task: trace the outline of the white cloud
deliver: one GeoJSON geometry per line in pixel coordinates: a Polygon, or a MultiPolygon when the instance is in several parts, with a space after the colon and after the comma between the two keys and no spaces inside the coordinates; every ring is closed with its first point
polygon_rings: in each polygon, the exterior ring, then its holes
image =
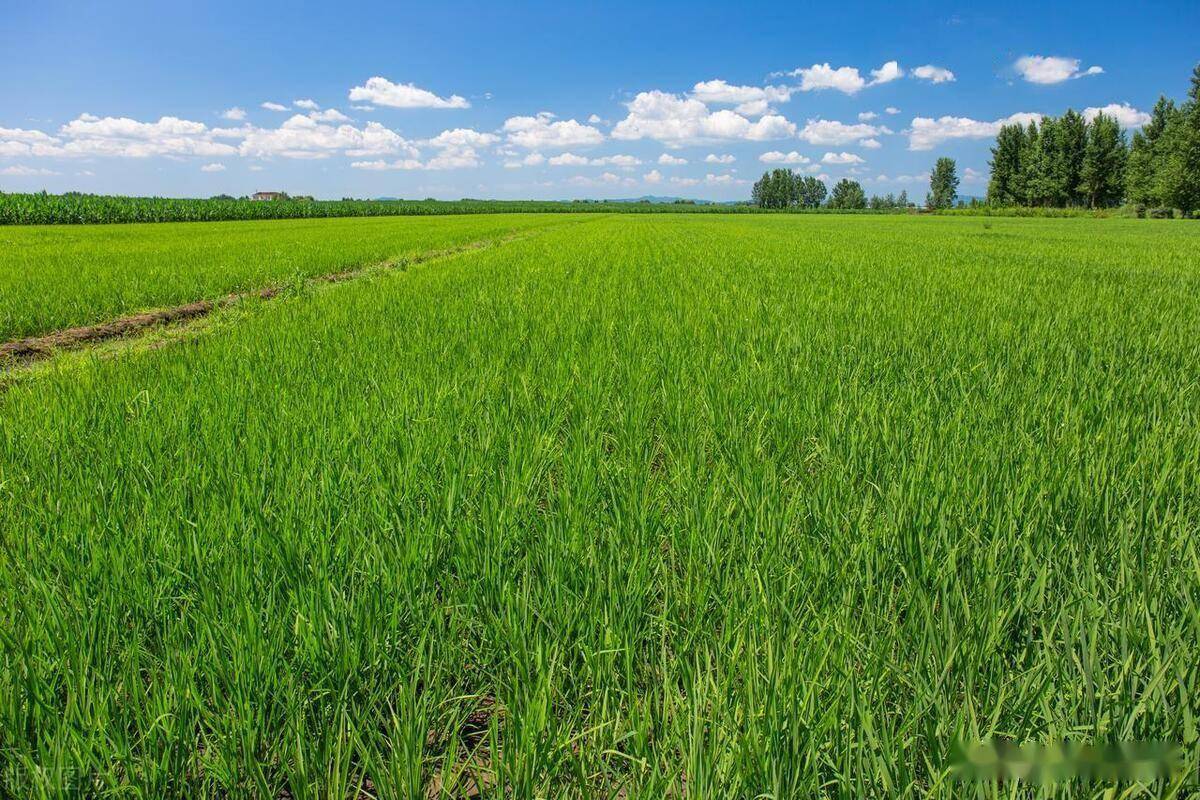
{"type": "Polygon", "coordinates": [[[0,127],[0,157],[5,157],[59,155],[61,150],[61,141],[41,131],[36,130],[5,128],[0,127]]]}
{"type": "Polygon", "coordinates": [[[1151,118],[1150,114],[1140,111],[1126,103],[1118,104],[1112,103],[1102,107],[1089,107],[1084,109],[1083,116],[1089,122],[1101,113],[1107,116],[1115,118],[1123,128],[1132,128],[1141,127],[1150,122],[1151,118]]]}
{"type": "Polygon", "coordinates": [[[860,141],[858,144],[862,147],[869,149],[878,149],[882,147],[882,144],[877,139],[869,138],[860,141]]]}
{"type": "Polygon", "coordinates": [[[666,153],[663,153],[657,160],[658,165],[673,166],[685,165],[689,162],[687,159],[680,157],[676,157],[666,153]]]}
{"type": "Polygon", "coordinates": [[[832,165],[844,165],[865,163],[864,159],[855,154],[847,152],[836,153],[832,152],[826,152],[821,160],[821,164],[832,165]]]}
{"type": "Polygon", "coordinates": [[[881,85],[898,79],[904,76],[905,72],[895,60],[890,60],[877,69],[870,70],[871,81],[864,78],[856,67],[832,67],[829,63],[817,64],[804,68],[798,68],[787,74],[801,79],[800,90],[805,92],[832,89],[848,94],[854,94],[869,86],[881,85]]]}
{"type": "Polygon", "coordinates": [[[866,86],[866,81],[860,74],[858,69],[853,67],[840,67],[835,69],[828,63],[815,64],[807,68],[799,68],[788,74],[801,78],[801,91],[808,91],[834,89],[850,95],[856,93],[866,86]]]}
{"type": "Polygon", "coordinates": [[[904,76],[904,71],[899,65],[897,61],[893,60],[884,64],[878,69],[871,70],[871,74],[873,78],[870,85],[878,85],[890,82],[898,79],[904,76]]]}
{"type": "Polygon", "coordinates": [[[841,145],[875,137],[887,131],[883,128],[863,123],[851,125],[836,121],[819,120],[809,120],[799,134],[799,138],[813,145],[841,145]]]}
{"type": "Polygon", "coordinates": [[[374,106],[368,105],[352,105],[351,108],[355,110],[366,112],[372,112],[376,110],[374,106]]]}
{"type": "Polygon", "coordinates": [[[736,158],[731,154],[716,154],[710,153],[704,159],[705,163],[718,164],[730,164],[735,162],[736,158]]]}
{"type": "Polygon", "coordinates": [[[470,107],[470,103],[463,97],[456,95],[444,98],[410,83],[398,84],[379,76],[375,76],[368,79],[363,86],[352,87],[347,98],[353,102],[362,102],[395,108],[407,108],[464,109],[470,107]]]}
{"type": "Polygon", "coordinates": [[[574,119],[555,121],[555,116],[548,112],[542,112],[534,116],[522,116],[512,117],[506,120],[503,127],[509,143],[530,150],[553,149],[564,149],[597,145],[604,141],[604,134],[594,127],[580,123],[574,119]]]}
{"type": "Polygon", "coordinates": [[[352,162],[350,166],[356,169],[374,171],[397,170],[418,170],[423,169],[424,165],[422,162],[416,159],[401,159],[395,161],[389,162],[382,160],[352,162]]]}
{"type": "Polygon", "coordinates": [[[1002,125],[1014,123],[1027,124],[1031,121],[1041,119],[1041,114],[1022,112],[994,121],[979,121],[963,117],[944,116],[936,119],[919,117],[913,118],[909,132],[909,149],[914,151],[929,150],[946,140],[963,138],[974,139],[995,137],[1002,125]]]}
{"type": "Polygon", "coordinates": [[[981,182],[985,176],[980,172],[970,167],[966,167],[963,172],[963,182],[976,183],[981,182]]]}
{"type": "Polygon", "coordinates": [[[155,122],[142,122],[127,118],[99,117],[83,114],[74,120],[60,127],[59,138],[42,142],[32,148],[34,155],[69,157],[84,156],[103,156],[141,158],[156,156],[217,156],[236,155],[237,148],[215,139],[224,138],[236,138],[241,135],[238,129],[211,129],[202,123],[171,117],[163,117],[155,122]]]}
{"type": "Polygon", "coordinates": [[[778,151],[769,151],[759,156],[759,160],[764,163],[771,164],[784,164],[793,165],[810,163],[810,159],[795,151],[785,153],[778,151]]]}
{"type": "Polygon", "coordinates": [[[704,179],[704,183],[708,185],[722,186],[739,185],[747,183],[747,181],[737,178],[735,175],[727,173],[721,174],[716,174],[708,173],[704,179]]]}
{"type": "Polygon", "coordinates": [[[1050,85],[1090,75],[1102,74],[1104,70],[1098,66],[1092,66],[1085,70],[1080,71],[1080,59],[1056,56],[1042,56],[1023,56],[1014,63],[1014,68],[1026,81],[1037,84],[1050,85]]]}
{"type": "Polygon", "coordinates": [[[309,118],[319,122],[347,122],[351,119],[336,109],[331,108],[321,111],[314,111],[309,114],[309,118]]]}
{"type": "Polygon", "coordinates": [[[246,119],[246,112],[239,107],[235,106],[224,111],[219,115],[224,119],[231,121],[241,121],[246,119]]]}
{"type": "Polygon", "coordinates": [[[443,148],[450,147],[486,147],[499,142],[500,137],[491,133],[480,132],[467,128],[455,128],[457,129],[446,130],[426,142],[430,145],[443,148]]]}
{"type": "Polygon", "coordinates": [[[220,163],[209,163],[200,168],[200,172],[213,173],[222,172],[226,170],[225,165],[220,163]]]}
{"type": "Polygon", "coordinates": [[[589,164],[589,158],[568,152],[549,158],[547,163],[551,166],[585,166],[589,164]]]}
{"type": "Polygon", "coordinates": [[[642,164],[641,160],[631,155],[623,155],[620,154],[593,159],[590,163],[595,166],[613,166],[624,169],[631,169],[642,164]]]}
{"type": "Polygon", "coordinates": [[[928,81],[937,84],[947,82],[952,82],[956,80],[954,73],[948,69],[929,64],[915,67],[912,72],[913,76],[919,79],[928,81]]]}
{"type": "Polygon", "coordinates": [[[878,117],[878,113],[868,111],[866,112],[860,112],[857,116],[859,122],[869,122],[874,119],[878,117]]]}
{"type": "Polygon", "coordinates": [[[792,89],[784,86],[771,86],[761,87],[732,85],[720,79],[696,83],[691,93],[691,97],[705,104],[724,104],[735,105],[737,113],[747,116],[760,116],[770,111],[770,104],[776,102],[787,102],[791,97],[792,89]]]}
{"type": "Polygon", "coordinates": [[[644,174],[642,179],[648,184],[657,184],[662,182],[663,178],[662,174],[656,169],[644,174]]]}
{"type": "Polygon", "coordinates": [[[52,176],[62,174],[48,169],[40,168],[35,168],[22,165],[15,165],[0,169],[0,175],[22,177],[45,176],[52,176]]]}
{"type": "Polygon", "coordinates": [[[540,166],[546,161],[545,157],[539,153],[530,153],[520,159],[514,159],[505,161],[503,167],[511,169],[532,166],[540,166]]]}
{"type": "Polygon", "coordinates": [[[669,179],[671,183],[678,186],[686,186],[688,187],[697,185],[701,182],[700,179],[694,178],[688,178],[675,176],[669,179]]]}
{"type": "Polygon", "coordinates": [[[401,154],[411,159],[419,156],[416,147],[393,131],[376,122],[369,122],[362,130],[346,124],[338,126],[322,123],[303,115],[294,115],[276,129],[252,129],[248,131],[239,149],[242,156],[257,157],[277,156],[300,159],[324,158],[339,152],[352,157],[376,155],[401,154]]]}
{"type": "Polygon", "coordinates": [[[267,110],[280,112],[287,111],[288,107],[282,104],[270,101],[267,101],[260,104],[260,107],[267,110]]]}
{"type": "Polygon", "coordinates": [[[603,123],[604,121],[598,114],[592,113],[588,118],[587,122],[594,125],[603,123]]]}
{"type": "Polygon", "coordinates": [[[316,102],[310,99],[293,100],[293,107],[304,110],[313,111],[317,110],[321,107],[316,102]]]}
{"type": "Polygon", "coordinates": [[[642,164],[641,160],[633,156],[621,154],[590,159],[573,153],[567,152],[548,159],[547,163],[552,166],[612,166],[624,169],[631,169],[642,164]]]}
{"type": "Polygon", "coordinates": [[[885,112],[890,115],[895,115],[901,113],[901,109],[893,106],[889,106],[885,108],[885,112]]]}
{"type": "Polygon", "coordinates": [[[795,132],[795,125],[779,115],[768,114],[753,122],[734,111],[723,109],[713,112],[702,102],[694,98],[684,98],[674,94],[655,90],[639,93],[627,106],[629,112],[626,118],[617,123],[612,132],[613,139],[627,140],[648,138],[660,141],[670,146],[739,139],[758,141],[791,137],[795,132]]]}

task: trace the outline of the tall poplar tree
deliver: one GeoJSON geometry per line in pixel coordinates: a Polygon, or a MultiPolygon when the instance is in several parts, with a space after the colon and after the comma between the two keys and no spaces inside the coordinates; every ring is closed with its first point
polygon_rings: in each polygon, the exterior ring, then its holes
{"type": "Polygon", "coordinates": [[[1126,157],[1127,151],[1123,132],[1115,118],[1099,113],[1088,126],[1086,146],[1078,191],[1085,203],[1092,208],[1114,207],[1120,204],[1124,195],[1126,157]]]}

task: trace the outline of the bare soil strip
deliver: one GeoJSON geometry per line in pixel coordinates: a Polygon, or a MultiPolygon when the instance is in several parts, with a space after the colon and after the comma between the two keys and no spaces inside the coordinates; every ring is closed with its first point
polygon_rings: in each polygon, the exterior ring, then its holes
{"type": "MultiPolygon", "coordinates": [[[[176,306],[137,313],[94,325],[64,329],[41,335],[0,343],[0,369],[27,364],[52,357],[57,351],[77,349],[136,334],[154,327],[191,321],[248,299],[268,300],[277,296],[285,287],[276,285],[239,293],[232,293],[214,300],[202,300],[176,306]]],[[[463,253],[499,245],[540,233],[543,229],[524,231],[493,239],[475,241],[453,247],[430,251],[344,271],[306,278],[304,284],[313,285],[344,282],[382,271],[398,269],[463,253]]]]}

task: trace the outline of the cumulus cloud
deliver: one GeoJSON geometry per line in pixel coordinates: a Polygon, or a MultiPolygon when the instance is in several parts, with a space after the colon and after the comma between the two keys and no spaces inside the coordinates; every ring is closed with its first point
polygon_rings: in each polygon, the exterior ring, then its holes
{"type": "Polygon", "coordinates": [[[573,153],[567,152],[548,159],[547,163],[552,166],[612,166],[624,169],[631,169],[642,164],[641,160],[633,156],[621,154],[590,159],[573,153]]]}
{"type": "Polygon", "coordinates": [[[855,124],[848,124],[837,121],[818,119],[808,121],[799,134],[799,138],[813,145],[843,145],[875,137],[883,133],[888,132],[886,128],[863,123],[855,124]]]}
{"type": "Polygon", "coordinates": [[[1151,114],[1140,111],[1126,103],[1118,104],[1112,103],[1102,107],[1089,107],[1084,109],[1083,114],[1084,118],[1090,122],[1099,114],[1114,118],[1124,128],[1131,128],[1142,127],[1151,121],[1151,114]]]}
{"type": "Polygon", "coordinates": [[[882,144],[876,139],[870,138],[868,139],[864,139],[859,142],[859,146],[869,149],[878,149],[882,147],[882,144]]]}
{"type": "Polygon", "coordinates": [[[878,117],[878,113],[868,111],[866,112],[861,112],[856,116],[860,122],[869,122],[874,119],[878,117]]]}
{"type": "Polygon", "coordinates": [[[810,163],[810,159],[795,151],[784,153],[780,151],[770,151],[760,155],[759,160],[764,163],[771,164],[801,165],[810,163]]]}
{"type": "Polygon", "coordinates": [[[970,167],[964,168],[963,177],[963,182],[974,183],[982,182],[985,177],[983,173],[970,167]]]}
{"type": "Polygon", "coordinates": [[[219,115],[224,119],[231,121],[242,121],[246,119],[246,112],[239,107],[235,106],[224,111],[219,115]]]}
{"type": "Polygon", "coordinates": [[[893,106],[889,106],[885,108],[885,112],[890,115],[896,115],[901,113],[901,109],[893,106]]]}
{"type": "Polygon", "coordinates": [[[1080,59],[1057,56],[1031,56],[1027,55],[1017,59],[1013,66],[1017,72],[1025,81],[1036,84],[1051,85],[1090,75],[1102,74],[1105,70],[1098,66],[1092,66],[1080,71],[1080,59]]]}
{"type": "Polygon", "coordinates": [[[704,179],[704,183],[708,185],[721,186],[742,185],[748,182],[738,178],[734,175],[730,173],[716,174],[708,173],[704,179]]]}
{"type": "MultiPolygon", "coordinates": [[[[56,138],[40,132],[26,132],[23,138],[13,137],[15,141],[27,145],[29,155],[67,157],[102,156],[141,158],[156,156],[215,156],[236,155],[238,148],[217,139],[239,137],[238,129],[212,129],[202,123],[171,117],[161,117],[157,122],[141,122],[129,118],[99,117],[83,114],[61,127],[56,138]]],[[[0,153],[12,154],[6,145],[4,131],[0,128],[0,153]]]]}
{"type": "Polygon", "coordinates": [[[641,160],[633,156],[619,154],[593,159],[590,163],[595,166],[613,166],[624,169],[631,169],[642,164],[641,160]]]}
{"type": "Polygon", "coordinates": [[[645,183],[652,184],[657,184],[662,182],[663,176],[656,168],[642,175],[645,183]]]}
{"type": "Polygon", "coordinates": [[[276,129],[249,129],[239,148],[241,155],[251,157],[267,157],[276,156],[299,159],[320,159],[341,152],[352,157],[399,154],[412,158],[417,158],[417,148],[402,137],[379,123],[371,122],[361,129],[347,124],[336,126],[320,122],[304,115],[294,115],[276,129]]]}
{"type": "Polygon", "coordinates": [[[222,172],[226,170],[225,165],[220,163],[211,163],[203,165],[200,169],[201,172],[212,173],[222,172]]]}
{"type": "Polygon", "coordinates": [[[279,112],[287,111],[288,107],[285,105],[270,101],[266,101],[260,104],[260,107],[267,110],[279,112]]]}
{"type": "Polygon", "coordinates": [[[350,163],[352,168],[371,171],[402,170],[419,170],[424,168],[424,164],[419,159],[400,159],[392,161],[379,160],[367,161],[357,161],[350,163]]]}
{"type": "Polygon", "coordinates": [[[704,159],[705,163],[718,164],[730,164],[735,162],[736,158],[731,154],[716,154],[710,153],[704,159]]]}
{"type": "Polygon", "coordinates": [[[690,96],[706,104],[724,104],[735,105],[737,113],[747,116],[759,116],[769,111],[771,103],[789,101],[793,89],[783,86],[771,86],[761,87],[738,85],[732,85],[723,80],[716,79],[695,84],[690,96]]]}
{"type": "Polygon", "coordinates": [[[395,83],[383,77],[375,76],[368,79],[363,86],[354,86],[349,93],[348,100],[395,108],[465,109],[470,107],[470,103],[463,97],[455,95],[445,98],[439,96],[430,91],[417,87],[411,83],[395,83]]]}
{"type": "Polygon", "coordinates": [[[547,163],[552,166],[584,166],[588,165],[589,161],[587,157],[574,154],[574,153],[568,152],[549,158],[547,163]]]}
{"type": "Polygon", "coordinates": [[[821,64],[814,64],[809,67],[798,68],[786,74],[801,79],[799,89],[804,92],[831,89],[848,94],[854,94],[869,86],[885,84],[903,77],[905,73],[896,60],[892,60],[870,71],[871,80],[864,79],[858,68],[846,66],[834,68],[828,62],[821,64]]]}
{"type": "Polygon", "coordinates": [[[347,122],[351,119],[336,109],[331,108],[321,111],[313,111],[308,116],[312,119],[321,122],[347,122]]]}
{"type": "Polygon", "coordinates": [[[955,75],[951,70],[933,65],[928,64],[914,68],[912,73],[915,78],[928,81],[936,84],[955,81],[955,75]]]}
{"type": "Polygon", "coordinates": [[[946,140],[963,138],[968,139],[990,138],[996,135],[1002,125],[1016,123],[1025,125],[1032,121],[1041,119],[1042,114],[1022,112],[994,121],[979,121],[963,117],[944,116],[936,119],[919,117],[913,118],[909,132],[909,149],[916,151],[929,150],[946,140]]]}
{"type": "Polygon", "coordinates": [[[603,133],[596,128],[579,122],[573,119],[558,121],[554,115],[548,112],[542,112],[534,116],[518,116],[507,119],[503,127],[509,143],[529,150],[558,149],[592,146],[602,143],[605,137],[603,133]]]}
{"type": "Polygon", "coordinates": [[[872,80],[870,85],[878,85],[890,82],[903,77],[905,73],[900,67],[897,61],[893,60],[885,63],[878,69],[871,70],[872,80]]]}
{"type": "Polygon", "coordinates": [[[745,116],[728,109],[711,111],[706,104],[693,97],[684,97],[656,90],[639,93],[627,106],[629,114],[616,124],[612,132],[613,138],[622,140],[653,139],[674,147],[705,142],[741,139],[755,141],[788,138],[795,134],[795,125],[777,114],[766,114],[753,122],[745,116]]]}
{"type": "Polygon", "coordinates": [[[841,165],[860,164],[865,163],[864,159],[855,154],[847,152],[836,153],[832,152],[826,152],[821,159],[821,164],[832,165],[841,165]]]}
{"type": "Polygon", "coordinates": [[[546,161],[545,157],[539,153],[530,153],[519,159],[513,158],[502,163],[504,167],[510,169],[533,166],[540,166],[546,161]]]}
{"type": "Polygon", "coordinates": [[[304,110],[313,111],[317,110],[321,107],[316,102],[310,99],[293,100],[293,107],[304,110]]]}
{"type": "Polygon", "coordinates": [[[663,153],[657,160],[658,165],[673,166],[685,165],[689,162],[687,159],[673,156],[667,153],[663,153]]]}

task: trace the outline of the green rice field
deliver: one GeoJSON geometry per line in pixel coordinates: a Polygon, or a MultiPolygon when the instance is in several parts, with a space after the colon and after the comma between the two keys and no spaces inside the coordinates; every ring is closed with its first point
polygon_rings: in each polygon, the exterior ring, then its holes
{"type": "Polygon", "coordinates": [[[178,340],[115,343],[0,372],[0,797],[443,798],[1195,797],[1200,681],[1200,226],[1170,221],[881,216],[594,214],[467,216],[0,229],[0,340],[17,338],[160,306],[483,242],[494,243],[333,284],[307,284],[178,340]],[[961,784],[948,766],[955,742],[1169,740],[1183,749],[1181,771],[1149,786],[961,784]]]}

